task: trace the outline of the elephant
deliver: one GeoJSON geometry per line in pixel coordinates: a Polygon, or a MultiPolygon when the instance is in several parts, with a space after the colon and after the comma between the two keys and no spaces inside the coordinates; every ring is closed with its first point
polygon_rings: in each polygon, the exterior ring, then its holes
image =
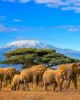
{"type": "Polygon", "coordinates": [[[44,88],[47,92],[48,91],[47,88],[48,85],[53,84],[54,84],[53,92],[54,90],[55,92],[56,87],[59,86],[61,92],[62,90],[62,86],[63,82],[65,79],[65,71],[61,70],[57,70],[47,69],[43,75],[43,80],[44,88]]]}
{"type": "Polygon", "coordinates": [[[77,63],[72,63],[70,64],[62,64],[59,66],[58,66],[57,70],[64,70],[66,74],[65,73],[66,85],[66,92],[67,90],[70,86],[71,81],[73,81],[74,85],[74,88],[77,89],[77,63]]]}
{"type": "Polygon", "coordinates": [[[35,83],[35,86],[38,86],[39,82],[41,83],[41,87],[44,84],[42,83],[43,74],[44,74],[44,72],[47,70],[48,67],[43,64],[41,64],[37,66],[32,66],[31,69],[33,71],[33,76],[35,77],[33,78],[33,83],[35,83]],[[36,83],[35,82],[36,82],[36,83]]]}
{"type": "Polygon", "coordinates": [[[12,91],[18,91],[20,87],[20,85],[24,84],[23,83],[23,81],[21,81],[21,79],[20,75],[16,74],[13,78],[12,83],[12,91]]]}
{"type": "Polygon", "coordinates": [[[7,83],[8,79],[10,84],[12,80],[12,78],[13,78],[15,74],[20,74],[19,70],[14,69],[16,68],[9,67],[7,68],[5,68],[4,78],[4,82],[6,82],[6,84],[4,84],[6,87],[7,83]]]}
{"type": "Polygon", "coordinates": [[[47,68],[45,65],[41,64],[40,65],[36,65],[31,67],[31,68],[24,69],[21,73],[20,76],[21,74],[21,80],[24,81],[24,90],[31,90],[29,88],[28,83],[33,82],[35,85],[35,87],[38,86],[39,81],[42,81],[42,76],[43,74],[47,68]]]}
{"type": "Polygon", "coordinates": [[[9,83],[11,83],[12,79],[15,74],[19,74],[20,72],[14,68],[12,67],[7,67],[5,68],[0,68],[0,73],[1,81],[4,82],[4,86],[7,86],[9,80],[9,83]]]}
{"type": "Polygon", "coordinates": [[[24,86],[23,87],[25,92],[26,90],[29,91],[28,83],[32,82],[33,80],[33,74],[30,68],[28,68],[23,70],[22,70],[20,74],[21,78],[21,82],[22,80],[24,82],[24,86]]]}

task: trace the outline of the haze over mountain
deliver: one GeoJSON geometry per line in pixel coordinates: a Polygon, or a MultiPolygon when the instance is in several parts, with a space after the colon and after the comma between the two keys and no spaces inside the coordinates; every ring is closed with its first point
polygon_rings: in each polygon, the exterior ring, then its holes
{"type": "Polygon", "coordinates": [[[1,60],[3,58],[3,54],[9,51],[14,50],[20,48],[30,48],[28,47],[35,48],[42,48],[42,49],[46,48],[51,49],[55,49],[56,51],[57,52],[65,55],[70,57],[80,59],[80,51],[73,50],[69,49],[62,49],[51,45],[47,44],[34,40],[18,40],[20,41],[15,41],[10,43],[5,46],[0,48],[0,58],[1,60]]]}

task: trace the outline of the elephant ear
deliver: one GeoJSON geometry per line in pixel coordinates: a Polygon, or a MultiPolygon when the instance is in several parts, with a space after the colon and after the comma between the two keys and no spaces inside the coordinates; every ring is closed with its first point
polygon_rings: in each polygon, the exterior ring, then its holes
{"type": "Polygon", "coordinates": [[[13,74],[16,70],[17,69],[13,68],[12,70],[13,74]]]}
{"type": "Polygon", "coordinates": [[[4,73],[4,78],[8,78],[9,77],[9,73],[5,72],[4,73]]]}
{"type": "Polygon", "coordinates": [[[77,66],[80,67],[80,63],[77,63],[77,66]]]}
{"type": "Polygon", "coordinates": [[[76,73],[79,74],[80,74],[80,65],[78,68],[77,66],[76,73]]]}
{"type": "Polygon", "coordinates": [[[75,63],[71,64],[72,71],[74,71],[75,73],[77,66],[77,65],[78,64],[75,63]]]}
{"type": "Polygon", "coordinates": [[[16,69],[15,68],[11,68],[7,71],[9,71],[9,73],[13,75],[15,73],[16,69]]]}

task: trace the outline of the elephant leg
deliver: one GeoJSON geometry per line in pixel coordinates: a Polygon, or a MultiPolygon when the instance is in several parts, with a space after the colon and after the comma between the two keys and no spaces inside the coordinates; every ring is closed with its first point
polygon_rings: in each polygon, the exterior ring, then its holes
{"type": "Polygon", "coordinates": [[[39,76],[35,74],[33,77],[33,82],[35,89],[37,85],[38,88],[39,80],[39,76]]]}
{"type": "Polygon", "coordinates": [[[60,79],[60,90],[62,93],[62,87],[64,80],[65,79],[60,79]]]}
{"type": "Polygon", "coordinates": [[[44,88],[48,93],[47,86],[48,86],[45,82],[44,84],[44,88]]]}
{"type": "Polygon", "coordinates": [[[76,88],[77,90],[77,78],[76,76],[73,80],[75,90],[76,88]]]}
{"type": "Polygon", "coordinates": [[[67,91],[67,83],[68,85],[67,79],[65,83],[66,84],[65,88],[66,86],[66,93],[67,91]]]}
{"type": "Polygon", "coordinates": [[[15,82],[12,87],[12,91],[16,91],[17,89],[17,84],[15,82]]]}
{"type": "Polygon", "coordinates": [[[13,92],[14,90],[14,86],[13,84],[11,88],[12,90],[13,92]]]}
{"type": "Polygon", "coordinates": [[[24,84],[22,80],[20,83],[20,86],[19,86],[23,91],[24,84]]]}
{"type": "Polygon", "coordinates": [[[20,84],[17,84],[17,92],[19,90],[20,86],[20,84]]]}
{"type": "Polygon", "coordinates": [[[14,86],[14,91],[17,91],[17,85],[14,86]]]}
{"type": "Polygon", "coordinates": [[[4,87],[7,86],[7,82],[9,81],[6,80],[8,79],[4,77],[4,87]]]}
{"type": "Polygon", "coordinates": [[[15,91],[14,87],[15,89],[15,86],[12,86],[11,90],[12,88],[12,91],[15,91]]]}
{"type": "Polygon", "coordinates": [[[7,86],[7,81],[8,79],[6,73],[4,76],[4,87],[7,86]]]}
{"type": "Polygon", "coordinates": [[[13,85],[11,88],[12,92],[13,90],[13,85]]]}
{"type": "Polygon", "coordinates": [[[23,89],[25,92],[26,88],[26,80],[24,78],[23,85],[23,89]]]}
{"type": "Polygon", "coordinates": [[[2,87],[2,82],[0,80],[0,92],[2,87]]]}
{"type": "Polygon", "coordinates": [[[26,91],[30,91],[28,84],[29,83],[27,83],[23,85],[23,90],[26,91]]]}
{"type": "Polygon", "coordinates": [[[56,75],[55,78],[56,81],[61,92],[62,90],[62,85],[63,81],[61,82],[59,81],[61,81],[60,77],[56,75]]]}
{"type": "Polygon", "coordinates": [[[44,86],[43,82],[41,82],[40,85],[42,88],[44,86]]]}
{"type": "Polygon", "coordinates": [[[28,84],[26,80],[24,80],[23,89],[25,91],[29,91],[30,90],[28,84]]]}
{"type": "Polygon", "coordinates": [[[12,80],[10,78],[9,83],[10,85],[12,80]]]}
{"type": "Polygon", "coordinates": [[[27,82],[26,85],[26,91],[30,91],[28,84],[27,82]]]}
{"type": "Polygon", "coordinates": [[[7,80],[4,80],[4,87],[7,86],[7,80]]]}
{"type": "Polygon", "coordinates": [[[67,87],[65,88],[69,88],[70,87],[71,79],[72,78],[69,78],[67,83],[67,87]]]}
{"type": "Polygon", "coordinates": [[[48,82],[47,84],[47,81],[44,77],[43,82],[43,88],[48,92],[47,88],[49,84],[48,82]]]}
{"type": "Polygon", "coordinates": [[[55,93],[55,90],[58,86],[57,82],[54,82],[54,86],[53,90],[55,93]]]}
{"type": "Polygon", "coordinates": [[[16,85],[13,85],[12,87],[12,91],[16,91],[16,85]]]}
{"type": "Polygon", "coordinates": [[[26,84],[24,82],[23,86],[23,90],[26,91],[26,84]]]}

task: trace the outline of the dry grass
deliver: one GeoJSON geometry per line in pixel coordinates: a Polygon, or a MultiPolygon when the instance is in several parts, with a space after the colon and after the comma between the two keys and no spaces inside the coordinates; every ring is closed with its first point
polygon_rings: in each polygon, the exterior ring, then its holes
{"type": "Polygon", "coordinates": [[[67,92],[58,93],[60,92],[25,92],[27,91],[23,92],[25,91],[11,92],[6,92],[2,91],[0,94],[0,100],[80,100],[80,92],[72,92],[74,91],[69,92],[65,93],[67,92]]]}
{"type": "Polygon", "coordinates": [[[59,92],[58,89],[59,91],[58,87],[55,93],[54,91],[53,93],[52,86],[49,86],[48,88],[48,92],[46,92],[43,88],[39,87],[35,89],[33,88],[32,84],[29,84],[30,88],[30,91],[21,91],[21,90],[13,92],[10,90],[10,84],[8,87],[2,88],[2,91],[0,93],[0,100],[80,100],[80,82],[78,85],[78,89],[79,90],[75,91],[72,84],[71,85],[67,92],[66,93],[64,88],[63,91],[64,92],[59,92]]]}

